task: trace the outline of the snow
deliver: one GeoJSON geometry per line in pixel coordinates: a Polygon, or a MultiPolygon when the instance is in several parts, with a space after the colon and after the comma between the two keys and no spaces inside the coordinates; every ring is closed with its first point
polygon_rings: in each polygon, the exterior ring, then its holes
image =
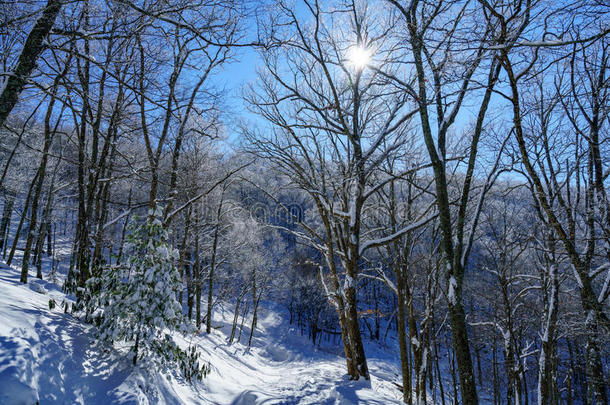
{"type": "Polygon", "coordinates": [[[225,346],[226,339],[224,333],[214,333],[208,338],[213,344],[213,349],[204,353],[204,357],[217,359],[212,362],[212,373],[203,381],[211,394],[209,398],[215,403],[249,404],[253,403],[318,404],[384,404],[399,403],[399,391],[385,378],[394,376],[397,370],[394,365],[372,362],[372,382],[360,381],[349,381],[345,374],[345,361],[339,354],[340,350],[333,351],[314,348],[308,340],[292,332],[284,319],[275,311],[266,311],[266,315],[260,319],[260,327],[254,347],[243,356],[243,347],[239,345],[233,347],[225,346]],[[240,387],[240,392],[235,395],[235,387],[240,387]],[[232,402],[226,398],[233,398],[232,402]]]}
{"type": "Polygon", "coordinates": [[[349,225],[350,229],[354,229],[356,222],[356,203],[355,199],[350,200],[349,209],[349,225]]]}
{"type": "MultiPolygon", "coordinates": [[[[551,284],[551,289],[548,306],[546,309],[546,320],[544,328],[544,332],[540,340],[545,343],[548,342],[551,337],[549,334],[549,328],[551,327],[553,314],[554,314],[556,310],[555,305],[555,296],[557,293],[557,287],[553,281],[551,284]]],[[[557,271],[554,264],[553,264],[550,271],[550,275],[554,280],[557,276],[557,271]]],[[[541,363],[543,360],[543,356],[541,356],[541,363]]]]}
{"type": "Polygon", "coordinates": [[[452,274],[449,279],[448,296],[448,300],[452,305],[456,305],[457,301],[456,296],[457,283],[455,278],[452,274]]]}
{"type": "MultiPolygon", "coordinates": [[[[215,328],[210,335],[191,336],[188,342],[179,338],[179,344],[197,343],[203,358],[211,363],[211,373],[201,382],[187,384],[182,377],[164,370],[155,370],[143,363],[134,368],[121,350],[91,345],[94,335],[93,327],[64,312],[62,302],[73,303],[72,299],[64,295],[57,285],[33,277],[28,285],[19,284],[19,269],[0,264],[0,377],[0,404],[58,403],[63,404],[237,404],[399,404],[401,393],[393,383],[400,381],[397,354],[374,343],[366,343],[372,381],[348,381],[340,343],[318,347],[291,329],[282,311],[271,304],[263,305],[253,343],[250,350],[240,343],[228,346],[226,342],[231,327],[232,307],[230,303],[220,305],[213,323],[215,328]],[[53,310],[49,310],[50,297],[58,303],[53,310]]],[[[242,337],[245,342],[250,331],[245,328],[242,337]]]]}
{"type": "Polygon", "coordinates": [[[344,290],[346,290],[355,286],[353,278],[348,274],[346,274],[345,277],[344,286],[344,290]]]}
{"type": "Polygon", "coordinates": [[[606,273],[606,278],[603,286],[599,294],[598,301],[602,305],[606,299],[610,293],[609,294],[610,288],[610,270],[606,273]]]}
{"type": "Polygon", "coordinates": [[[573,274],[576,281],[580,289],[582,289],[584,288],[583,283],[578,272],[575,267],[576,266],[571,265],[570,267],[572,268],[573,274]]]}
{"type": "Polygon", "coordinates": [[[394,240],[412,230],[419,228],[438,216],[438,213],[433,215],[425,218],[409,225],[388,236],[377,239],[367,241],[361,244],[359,250],[359,254],[361,255],[370,248],[384,245],[394,240]]]}

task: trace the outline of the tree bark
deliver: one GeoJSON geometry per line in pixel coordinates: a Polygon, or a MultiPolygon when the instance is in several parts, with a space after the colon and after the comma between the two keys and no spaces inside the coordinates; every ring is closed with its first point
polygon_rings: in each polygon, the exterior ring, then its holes
{"type": "MultiPolygon", "coordinates": [[[[46,174],[46,169],[48,158],[48,153],[52,143],[55,132],[59,123],[59,118],[54,128],[51,128],[51,118],[56,99],[55,95],[59,79],[63,74],[55,79],[50,101],[47,110],[44,123],[44,142],[37,180],[32,198],[30,224],[28,229],[22,262],[22,267],[20,280],[23,284],[27,282],[32,247],[38,228],[38,208],[46,174]]],[[[42,277],[41,271],[39,268],[36,275],[42,277]]]]}
{"type": "Polygon", "coordinates": [[[4,190],[4,200],[2,218],[0,221],[0,251],[6,252],[6,247],[8,244],[8,238],[11,218],[14,204],[15,200],[15,195],[8,190],[4,190]]]}
{"type": "Polygon", "coordinates": [[[258,292],[256,287],[256,283],[254,280],[253,285],[253,305],[254,307],[250,333],[248,343],[248,347],[251,347],[253,337],[255,330],[257,326],[258,318],[258,309],[260,301],[263,291],[264,285],[261,285],[258,292]]]}
{"type": "Polygon", "coordinates": [[[194,294],[194,298],[196,309],[195,313],[196,319],[196,325],[199,330],[201,323],[201,287],[202,281],[201,279],[202,273],[200,257],[201,253],[200,251],[199,236],[199,214],[197,209],[195,210],[194,227],[194,237],[195,241],[194,252],[195,258],[193,266],[194,294]]]}
{"type": "Polygon", "coordinates": [[[403,401],[407,404],[411,405],[413,403],[412,399],[411,376],[411,368],[409,362],[409,358],[406,334],[406,320],[405,299],[404,288],[405,282],[403,278],[402,270],[396,266],[397,285],[398,325],[398,336],[400,356],[402,376],[403,394],[403,401]]]}
{"type": "Polygon", "coordinates": [[[554,375],[555,375],[554,365],[555,349],[555,339],[554,334],[557,317],[558,292],[559,288],[558,281],[558,270],[557,266],[554,262],[550,264],[548,278],[546,285],[546,291],[545,309],[544,313],[545,319],[542,334],[541,345],[539,359],[538,382],[537,394],[538,400],[538,405],[551,405],[555,403],[554,375]]]}
{"type": "Polygon", "coordinates": [[[37,270],[37,278],[42,278],[41,270],[42,268],[42,254],[45,238],[47,242],[47,256],[52,256],[51,237],[50,229],[51,227],[51,217],[55,180],[60,161],[58,160],[53,172],[48,190],[45,206],[38,233],[38,237],[36,243],[34,260],[37,270]]]}
{"type": "Polygon", "coordinates": [[[353,376],[356,380],[362,377],[369,381],[370,378],[360,330],[359,326],[357,310],[356,294],[355,287],[352,285],[345,289],[345,295],[346,299],[345,308],[345,316],[347,323],[347,330],[351,349],[356,369],[356,374],[353,376]]]}
{"type": "Polygon", "coordinates": [[[23,225],[27,216],[30,207],[31,199],[35,184],[39,175],[39,171],[37,171],[29,187],[27,196],[24,205],[23,211],[17,228],[15,234],[9,255],[6,263],[9,267],[12,262],[17,246],[23,225]]]}
{"type": "MultiPolygon", "coordinates": [[[[124,220],[121,232],[121,236],[119,244],[119,249],[117,255],[116,265],[120,265],[122,259],[126,233],[130,218],[130,214],[128,213],[124,220]]],[[[130,188],[128,197],[127,206],[127,210],[131,210],[132,194],[132,189],[130,188]]]]}
{"type": "Polygon", "coordinates": [[[61,8],[63,2],[60,0],[48,0],[42,14],[35,23],[26,40],[14,71],[8,78],[4,88],[0,96],[0,126],[2,126],[18,100],[20,94],[36,66],[37,59],[46,47],[45,41],[53,26],[61,8]]]}
{"type": "Polygon", "coordinates": [[[212,314],[213,298],[214,276],[216,265],[216,259],[221,215],[224,196],[224,188],[222,196],[221,194],[221,199],[219,203],[216,215],[216,226],[214,230],[212,249],[210,265],[210,269],[208,279],[208,292],[207,303],[206,326],[206,333],[211,333],[212,314]]]}
{"type": "Polygon", "coordinates": [[[185,219],[184,232],[179,253],[178,267],[180,275],[181,287],[178,293],[178,300],[182,309],[183,303],[183,293],[184,287],[183,285],[185,281],[184,273],[185,267],[185,257],[187,250],[187,245],[190,226],[191,218],[191,209],[186,211],[185,219]]]}
{"type": "MultiPolygon", "coordinates": [[[[90,62],[85,58],[83,67],[77,59],[80,83],[82,90],[82,100],[83,104],[80,119],[80,125],[77,130],[78,152],[78,212],[76,237],[75,266],[77,273],[71,273],[72,277],[76,276],[76,280],[68,279],[67,285],[68,289],[75,290],[78,302],[82,297],[86,282],[90,276],[90,260],[89,223],[87,201],[87,178],[86,174],[90,168],[87,159],[87,145],[86,140],[88,124],[88,114],[90,111],[89,101],[90,93],[90,62]]],[[[83,29],[87,30],[89,26],[89,5],[88,0],[83,4],[83,29]]],[[[84,40],[84,54],[89,56],[90,52],[89,40],[86,37],[84,40]]]]}

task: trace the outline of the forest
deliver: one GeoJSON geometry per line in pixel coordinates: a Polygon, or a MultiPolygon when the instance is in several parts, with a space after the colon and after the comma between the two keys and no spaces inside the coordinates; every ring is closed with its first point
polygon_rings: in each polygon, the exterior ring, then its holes
{"type": "MultiPolygon", "coordinates": [[[[601,0],[0,0],[0,325],[0,404],[77,403],[349,404],[609,404],[610,389],[610,3],[601,0]],[[247,391],[238,378],[220,392],[225,370],[258,358],[266,356],[286,367],[272,383],[251,383],[269,396],[247,391]],[[94,364],[78,373],[65,369],[67,355],[75,365],[94,364]],[[277,388],[288,382],[296,384],[290,393],[277,388]],[[61,379],[62,394],[50,394],[61,379]],[[60,380],[48,377],[60,369],[60,380]]],[[[244,375],[268,372],[251,365],[244,375]]]]}

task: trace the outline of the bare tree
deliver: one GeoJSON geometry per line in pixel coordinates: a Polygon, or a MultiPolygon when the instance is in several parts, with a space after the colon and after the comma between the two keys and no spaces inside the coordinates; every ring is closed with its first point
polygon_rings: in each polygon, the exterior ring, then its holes
{"type": "MultiPolygon", "coordinates": [[[[416,80],[389,72],[382,73],[395,82],[410,97],[417,103],[425,147],[433,170],[437,208],[439,215],[441,250],[445,263],[445,293],[448,298],[449,317],[459,373],[462,400],[466,404],[478,403],[467,328],[462,300],[463,281],[483,200],[497,173],[497,162],[487,174],[488,181],[478,189],[474,183],[481,138],[484,131],[487,112],[500,72],[500,64],[495,51],[489,51],[488,44],[493,37],[495,26],[483,19],[480,7],[470,2],[444,1],[423,2],[415,1],[405,4],[397,1],[387,0],[401,17],[401,30],[396,30],[396,35],[406,43],[400,61],[411,65],[416,80]],[[451,144],[452,126],[462,111],[467,95],[479,90],[475,108],[474,125],[465,142],[466,159],[465,175],[457,194],[457,213],[451,209],[452,199],[449,193],[448,176],[452,169],[447,153],[451,144]]],[[[499,157],[503,148],[498,148],[491,153],[499,157]]],[[[516,40],[512,36],[507,42],[516,40]]]]}
{"type": "MultiPolygon", "coordinates": [[[[337,309],[344,341],[348,372],[351,378],[369,377],[358,321],[356,292],[362,256],[367,249],[388,243],[407,232],[414,224],[378,239],[368,239],[363,228],[364,215],[373,195],[393,178],[389,176],[377,182],[376,174],[387,157],[398,152],[408,137],[407,124],[416,111],[401,92],[374,70],[367,67],[369,55],[371,65],[385,67],[393,56],[387,33],[394,23],[389,13],[382,9],[377,12],[363,4],[352,2],[322,10],[317,2],[304,1],[308,18],[297,15],[283,2],[278,3],[277,29],[271,30],[270,42],[279,45],[263,55],[266,71],[260,75],[261,85],[246,96],[253,110],[273,125],[266,134],[246,129],[254,153],[271,161],[300,189],[308,193],[315,206],[314,224],[299,220],[303,231],[298,233],[303,240],[318,250],[323,257],[329,275],[321,277],[329,297],[337,309]]],[[[409,167],[394,176],[416,171],[420,167],[409,167]]]]}
{"type": "MultiPolygon", "coordinates": [[[[596,403],[607,404],[605,384],[598,340],[599,333],[610,331],[610,322],[603,306],[604,300],[596,295],[591,271],[594,264],[596,245],[595,195],[596,185],[595,173],[596,147],[595,134],[583,149],[582,139],[567,138],[561,148],[554,145],[564,136],[557,129],[554,112],[560,100],[555,96],[548,97],[541,82],[539,96],[535,98],[536,109],[531,114],[527,108],[525,84],[536,80],[539,76],[556,58],[547,57],[543,47],[536,47],[527,52],[528,61],[512,56],[508,48],[503,46],[500,51],[500,60],[508,78],[515,139],[523,162],[524,172],[531,184],[533,195],[545,216],[545,221],[555,234],[570,260],[580,291],[582,305],[586,315],[586,322],[589,338],[587,348],[587,367],[591,381],[589,386],[596,403]],[[579,235],[576,227],[584,225],[585,233],[579,235]],[[528,125],[527,116],[536,116],[532,125],[528,125]],[[575,162],[571,165],[566,154],[571,153],[575,162]],[[533,139],[536,144],[532,153],[531,147],[533,139]],[[577,190],[571,190],[575,183],[577,190]],[[587,182],[581,185],[581,179],[587,182]]],[[[604,114],[603,109],[594,107],[606,96],[595,90],[605,79],[605,62],[601,62],[599,70],[586,73],[596,77],[587,84],[593,85],[591,119],[593,133],[598,132],[602,122],[594,123],[604,114]]],[[[505,12],[485,5],[504,33],[508,31],[505,12]]],[[[591,48],[587,43],[575,46],[591,48]]],[[[605,52],[597,53],[603,61],[605,52]]],[[[599,199],[603,202],[603,193],[598,193],[599,199]]],[[[561,76],[557,76],[556,83],[561,82],[561,76]]]]}

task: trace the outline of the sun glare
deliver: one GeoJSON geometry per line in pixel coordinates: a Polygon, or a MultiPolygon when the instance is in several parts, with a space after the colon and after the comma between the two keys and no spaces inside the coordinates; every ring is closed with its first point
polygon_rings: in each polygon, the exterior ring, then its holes
{"type": "Polygon", "coordinates": [[[371,58],[371,53],[368,49],[358,46],[351,48],[349,55],[349,62],[355,69],[360,70],[367,66],[370,62],[371,58]]]}

